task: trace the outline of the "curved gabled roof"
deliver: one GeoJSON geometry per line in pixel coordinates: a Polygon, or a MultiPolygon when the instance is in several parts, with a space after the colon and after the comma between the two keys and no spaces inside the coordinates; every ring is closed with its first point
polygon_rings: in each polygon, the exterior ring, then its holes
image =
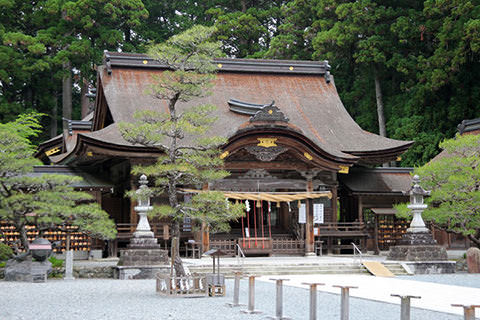
{"type": "MultiPolygon", "coordinates": [[[[384,162],[385,157],[393,157],[405,151],[413,142],[385,138],[362,130],[348,114],[339,97],[335,86],[329,75],[327,62],[271,60],[226,59],[215,59],[219,68],[211,95],[191,102],[178,104],[180,111],[188,106],[206,103],[217,105],[218,109],[215,114],[219,119],[208,133],[232,138],[250,126],[250,116],[230,111],[228,101],[234,99],[253,104],[269,104],[274,100],[275,104],[288,120],[287,128],[298,132],[325,152],[341,162],[354,162],[363,158],[377,159],[378,163],[384,162]]],[[[90,133],[82,133],[78,135],[112,144],[132,146],[120,136],[116,123],[131,121],[133,113],[138,110],[154,109],[167,111],[166,102],[155,99],[147,93],[149,85],[153,83],[152,75],[160,75],[166,68],[145,55],[118,53],[106,53],[106,65],[99,68],[99,94],[106,103],[102,105],[98,96],[94,120],[94,131],[90,133]],[[101,108],[108,107],[113,123],[104,128],[101,108]]]]}

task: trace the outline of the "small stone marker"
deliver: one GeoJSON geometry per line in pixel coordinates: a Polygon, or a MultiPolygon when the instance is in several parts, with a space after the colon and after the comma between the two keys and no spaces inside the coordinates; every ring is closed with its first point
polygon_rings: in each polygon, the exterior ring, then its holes
{"type": "Polygon", "coordinates": [[[401,311],[400,320],[410,320],[410,311],[411,307],[410,300],[412,298],[420,299],[421,298],[420,296],[404,295],[395,294],[391,294],[391,296],[398,297],[401,299],[401,311]]]}
{"type": "Polygon", "coordinates": [[[307,283],[302,283],[302,284],[310,286],[310,306],[309,315],[310,313],[309,319],[312,320],[316,320],[317,318],[317,291],[317,286],[320,285],[324,285],[324,283],[315,283],[305,282],[307,283]]]}
{"type": "Polygon", "coordinates": [[[456,304],[452,304],[453,307],[463,307],[464,311],[464,320],[475,320],[475,308],[480,308],[480,305],[468,305],[456,304]]]}
{"type": "Polygon", "coordinates": [[[248,304],[248,310],[244,310],[240,311],[243,313],[250,314],[258,314],[263,312],[255,309],[255,277],[257,276],[250,275],[249,278],[249,285],[248,304]]]}
{"type": "Polygon", "coordinates": [[[290,279],[282,278],[274,278],[269,280],[275,280],[276,282],[276,314],[273,318],[272,316],[267,317],[268,319],[279,320],[289,320],[292,318],[284,317],[283,314],[283,281],[287,281],[290,279]]]}
{"type": "Polygon", "coordinates": [[[350,289],[359,288],[355,286],[349,286],[333,285],[333,287],[336,287],[341,289],[341,315],[340,319],[343,320],[348,320],[349,318],[349,291],[350,289]]]}
{"type": "Polygon", "coordinates": [[[73,250],[69,250],[65,252],[65,271],[64,280],[72,280],[76,279],[73,276],[73,250]]]}
{"type": "Polygon", "coordinates": [[[466,257],[468,269],[469,274],[470,273],[480,273],[480,249],[475,247],[470,247],[466,252],[466,257]]]}

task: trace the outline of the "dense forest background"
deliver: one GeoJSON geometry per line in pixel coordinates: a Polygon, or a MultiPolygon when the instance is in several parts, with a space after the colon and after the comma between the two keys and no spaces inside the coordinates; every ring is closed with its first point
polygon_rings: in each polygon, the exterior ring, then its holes
{"type": "Polygon", "coordinates": [[[295,0],[291,1],[269,0],[168,0],[0,0],[0,122],[12,121],[18,114],[36,110],[47,115],[43,120],[46,129],[41,140],[57,135],[62,129],[62,118],[79,119],[86,114],[91,103],[85,95],[94,88],[96,77],[95,66],[101,64],[104,51],[145,52],[149,44],[163,41],[195,24],[216,25],[218,39],[222,41],[225,54],[230,57],[251,58],[329,60],[340,95],[348,111],[363,129],[397,139],[416,140],[415,145],[402,157],[401,166],[421,165],[437,154],[439,141],[454,136],[457,126],[463,119],[480,118],[480,0],[356,0],[295,0]]]}

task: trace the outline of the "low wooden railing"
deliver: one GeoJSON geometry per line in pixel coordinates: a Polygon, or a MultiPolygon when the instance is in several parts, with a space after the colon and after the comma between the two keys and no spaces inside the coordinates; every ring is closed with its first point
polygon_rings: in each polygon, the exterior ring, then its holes
{"type": "MultiPolygon", "coordinates": [[[[126,223],[119,223],[115,226],[117,226],[117,239],[130,239],[138,224],[126,223]]],[[[151,230],[153,231],[156,238],[163,239],[169,239],[170,235],[170,225],[167,223],[150,223],[151,230]]],[[[183,231],[186,230],[191,230],[191,225],[185,225],[181,224],[180,227],[182,237],[191,238],[193,237],[193,231],[183,231]]]]}
{"type": "Polygon", "coordinates": [[[233,257],[236,256],[236,241],[234,240],[210,240],[210,248],[214,248],[219,249],[228,255],[233,257]]]}
{"type": "Polygon", "coordinates": [[[183,297],[193,297],[204,296],[208,295],[208,287],[206,283],[206,276],[204,275],[173,276],[161,274],[160,273],[156,275],[156,291],[158,294],[170,297],[180,296],[183,297]]]}
{"type": "Polygon", "coordinates": [[[273,241],[273,252],[277,254],[303,254],[305,251],[305,242],[304,240],[300,240],[285,238],[274,238],[273,241]]]}
{"type": "Polygon", "coordinates": [[[319,232],[319,236],[335,236],[362,235],[367,235],[367,231],[363,222],[348,222],[344,223],[340,222],[338,223],[329,223],[321,224],[317,226],[319,232]]]}

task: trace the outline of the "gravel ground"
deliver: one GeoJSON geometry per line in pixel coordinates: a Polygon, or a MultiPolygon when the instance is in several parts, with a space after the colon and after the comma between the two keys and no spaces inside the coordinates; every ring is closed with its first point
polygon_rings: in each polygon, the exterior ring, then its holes
{"type": "MultiPolygon", "coordinates": [[[[227,280],[227,297],[207,298],[167,298],[159,296],[155,293],[155,280],[101,280],[87,279],[70,281],[50,280],[46,283],[21,283],[0,281],[0,320],[32,319],[36,320],[65,319],[96,319],[163,319],[167,320],[230,319],[264,319],[266,315],[275,315],[275,284],[256,281],[256,308],[262,310],[263,314],[249,315],[241,314],[240,310],[247,307],[229,308],[225,304],[232,301],[233,280],[227,280]]],[[[350,320],[400,319],[400,307],[397,305],[356,298],[350,298],[350,320]]],[[[284,286],[284,315],[296,319],[308,319],[309,301],[309,293],[306,289],[284,286]]],[[[318,315],[320,319],[340,319],[340,295],[327,293],[318,293],[318,315]]],[[[464,319],[460,316],[412,308],[411,319],[437,320],[464,319]]],[[[242,280],[241,284],[240,303],[247,303],[247,280],[242,280]]]]}

